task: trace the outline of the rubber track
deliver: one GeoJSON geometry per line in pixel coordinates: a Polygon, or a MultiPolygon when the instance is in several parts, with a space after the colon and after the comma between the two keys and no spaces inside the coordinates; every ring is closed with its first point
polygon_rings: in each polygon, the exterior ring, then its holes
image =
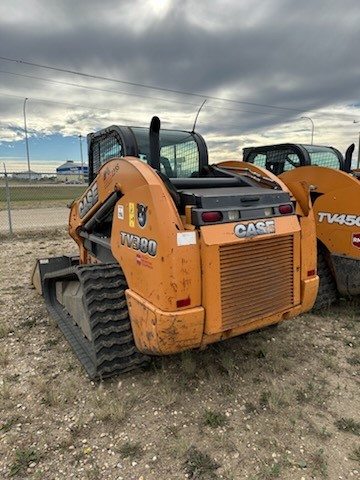
{"type": "Polygon", "coordinates": [[[319,312],[319,311],[327,309],[332,305],[338,301],[339,295],[336,284],[326,260],[326,255],[322,247],[318,248],[317,263],[317,267],[319,279],[319,288],[317,296],[315,303],[313,307],[313,311],[319,312]]]}
{"type": "Polygon", "coordinates": [[[127,284],[122,271],[117,264],[96,264],[75,266],[45,275],[43,292],[46,305],[50,314],[55,320],[91,379],[99,379],[123,373],[144,366],[150,362],[149,357],[139,352],[136,348],[131,328],[125,294],[127,284]],[[66,309],[56,300],[56,283],[60,280],[76,280],[80,282],[83,293],[83,303],[91,331],[92,341],[87,339],[66,309]]]}

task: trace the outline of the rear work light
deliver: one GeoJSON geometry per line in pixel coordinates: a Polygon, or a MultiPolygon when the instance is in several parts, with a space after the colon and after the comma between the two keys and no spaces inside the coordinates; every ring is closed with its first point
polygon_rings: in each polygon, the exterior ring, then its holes
{"type": "Polygon", "coordinates": [[[279,208],[279,213],[282,214],[288,214],[293,213],[293,206],[290,204],[286,204],[284,205],[280,205],[279,208]]]}
{"type": "Polygon", "coordinates": [[[207,223],[213,222],[217,222],[221,221],[223,217],[221,212],[217,211],[212,211],[210,212],[203,212],[201,216],[202,220],[207,223]]]}

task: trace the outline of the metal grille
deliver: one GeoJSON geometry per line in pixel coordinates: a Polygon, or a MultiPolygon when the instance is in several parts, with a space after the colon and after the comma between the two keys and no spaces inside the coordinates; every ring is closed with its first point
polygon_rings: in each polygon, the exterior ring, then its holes
{"type": "Polygon", "coordinates": [[[186,178],[199,174],[199,151],[196,143],[192,138],[189,141],[167,146],[161,147],[161,155],[169,160],[171,171],[171,173],[164,171],[169,177],[176,178],[186,178]]]}
{"type": "Polygon", "coordinates": [[[279,175],[285,171],[293,169],[300,166],[300,160],[297,154],[290,149],[286,150],[282,149],[280,150],[271,150],[265,153],[259,153],[255,155],[253,163],[257,165],[265,168],[270,171],[276,175],[279,175]]]}
{"type": "Polygon", "coordinates": [[[118,136],[114,133],[107,133],[107,134],[99,138],[94,142],[92,146],[93,168],[93,174],[96,175],[102,165],[108,160],[115,157],[123,157],[123,150],[121,142],[118,136]]]}
{"type": "Polygon", "coordinates": [[[294,303],[293,241],[293,236],[284,236],[253,242],[220,246],[221,301],[223,330],[232,328],[249,319],[255,320],[291,307],[294,303]]]}

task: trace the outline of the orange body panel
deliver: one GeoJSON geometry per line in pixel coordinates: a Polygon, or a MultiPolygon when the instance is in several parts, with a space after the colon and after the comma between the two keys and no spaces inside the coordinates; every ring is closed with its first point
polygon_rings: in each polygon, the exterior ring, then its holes
{"type": "Polygon", "coordinates": [[[203,334],[205,312],[203,307],[192,308],[188,308],[182,311],[165,312],[157,308],[152,304],[131,290],[127,290],[126,293],[127,300],[135,342],[138,350],[146,354],[157,354],[162,355],[176,353],[184,350],[196,348],[200,346],[203,334]]]}
{"type": "MultiPolygon", "coordinates": [[[[81,198],[73,204],[70,214],[70,234],[79,245],[81,263],[97,261],[85,248],[79,231],[116,189],[120,194],[113,210],[110,244],[112,254],[123,270],[129,287],[126,294],[133,334],[138,350],[148,354],[170,354],[190,348],[195,348],[289,318],[309,309],[315,301],[318,283],[315,250],[316,240],[313,213],[304,188],[297,193],[301,199],[294,214],[271,218],[273,230],[259,236],[240,238],[233,233],[237,222],[206,226],[195,229],[191,223],[191,207],[186,207],[185,214],[181,217],[165,185],[153,169],[137,158],[127,157],[108,161],[100,170],[96,179],[81,198]],[[142,217],[137,212],[141,210],[147,213],[142,217]]],[[[245,168],[277,182],[282,190],[288,191],[286,185],[271,173],[259,167],[240,162],[223,162],[220,167],[245,168]]]]}
{"type": "Polygon", "coordinates": [[[360,235],[360,182],[354,177],[344,172],[324,167],[308,166],[304,166],[283,173],[280,177],[285,183],[292,182],[306,181],[311,187],[311,191],[316,195],[313,205],[317,231],[317,237],[327,248],[332,253],[360,258],[360,248],[353,241],[353,234],[360,235]],[[343,216],[341,217],[334,217],[335,214],[343,216]]]}

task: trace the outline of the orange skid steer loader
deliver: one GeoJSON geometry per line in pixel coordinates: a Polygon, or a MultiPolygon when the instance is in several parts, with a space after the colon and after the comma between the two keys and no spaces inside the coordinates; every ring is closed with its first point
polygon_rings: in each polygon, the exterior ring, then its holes
{"type": "Polygon", "coordinates": [[[275,174],[291,188],[301,181],[305,181],[310,187],[313,207],[316,221],[318,252],[318,272],[320,279],[319,293],[314,308],[319,309],[329,306],[337,300],[339,296],[352,297],[360,295],[360,193],[359,170],[351,170],[351,157],[355,145],[349,147],[344,158],[338,150],[332,147],[294,144],[281,144],[275,145],[248,148],[244,149],[244,161],[266,168],[275,174]]]}
{"type": "Polygon", "coordinates": [[[202,137],[193,132],[160,129],[160,120],[154,116],[149,130],[144,128],[113,126],[88,136],[89,152],[89,187],[71,207],[69,221],[69,233],[78,246],[78,256],[39,259],[33,273],[33,283],[44,296],[49,313],[53,316],[91,378],[100,378],[121,373],[146,364],[151,355],[164,355],[195,349],[288,319],[310,309],[315,301],[318,285],[316,270],[316,240],[314,219],[307,191],[299,187],[296,198],[279,179],[264,169],[249,165],[244,171],[232,171],[223,167],[208,165],[207,147],[202,137]]]}

